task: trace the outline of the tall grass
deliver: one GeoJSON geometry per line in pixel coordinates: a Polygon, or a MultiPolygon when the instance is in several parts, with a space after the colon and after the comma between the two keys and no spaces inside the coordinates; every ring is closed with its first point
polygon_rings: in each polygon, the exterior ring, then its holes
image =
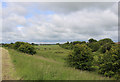
{"type": "Polygon", "coordinates": [[[60,47],[57,45],[44,45],[40,46],[36,46],[37,50],[36,48],[37,52],[37,54],[36,55],[45,57],[46,58],[52,59],[56,61],[63,62],[64,62],[64,60],[66,57],[71,51],[66,49],[64,49],[60,47]],[[45,50],[45,48],[46,48],[46,49],[45,50]]]}
{"type": "Polygon", "coordinates": [[[64,59],[61,59],[68,55],[68,52],[64,50],[63,50],[57,46],[52,46],[51,49],[52,47],[51,51],[43,50],[44,47],[38,46],[40,48],[42,48],[36,52],[38,52],[37,54],[33,56],[22,53],[11,49],[8,49],[12,59],[14,65],[17,73],[20,78],[21,76],[21,79],[26,80],[109,80],[109,78],[106,78],[99,75],[95,73],[91,72],[77,70],[73,68],[65,67],[64,64],[64,59]],[[64,52],[65,53],[59,53],[57,54],[53,53],[60,50],[64,52]],[[62,55],[67,54],[64,56],[62,55]],[[54,59],[55,57],[56,59],[56,60],[54,59]],[[44,53],[47,52],[46,54],[44,53]],[[55,48],[56,47],[58,48],[55,48]],[[51,56],[52,55],[54,56],[51,56]]]}

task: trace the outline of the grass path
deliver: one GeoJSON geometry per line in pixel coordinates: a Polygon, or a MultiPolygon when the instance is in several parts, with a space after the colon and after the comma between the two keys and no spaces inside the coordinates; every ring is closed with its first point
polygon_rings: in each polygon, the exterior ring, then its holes
{"type": "Polygon", "coordinates": [[[48,58],[42,57],[44,56],[40,56],[34,55],[36,56],[32,56],[41,60],[42,60],[53,63],[59,64],[63,64],[64,63],[58,62],[56,61],[48,58]]]}
{"type": "Polygon", "coordinates": [[[17,80],[18,78],[17,76],[16,78],[15,68],[14,70],[14,65],[12,63],[9,53],[6,49],[2,48],[0,48],[1,51],[2,49],[2,80],[17,80]]]}

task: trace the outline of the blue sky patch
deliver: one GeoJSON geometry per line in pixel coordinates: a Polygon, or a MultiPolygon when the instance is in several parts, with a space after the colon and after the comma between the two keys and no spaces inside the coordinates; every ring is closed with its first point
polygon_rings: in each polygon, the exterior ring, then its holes
{"type": "Polygon", "coordinates": [[[6,2],[2,2],[2,8],[6,8],[7,7],[7,3],[6,2]]]}

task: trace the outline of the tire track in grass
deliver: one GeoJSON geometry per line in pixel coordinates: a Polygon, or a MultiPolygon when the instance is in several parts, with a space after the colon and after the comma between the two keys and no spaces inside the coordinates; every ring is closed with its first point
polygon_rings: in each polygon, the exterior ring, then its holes
{"type": "Polygon", "coordinates": [[[2,48],[0,48],[1,51],[2,49],[2,80],[18,80],[19,79],[16,75],[15,69],[13,64],[12,63],[9,53],[6,49],[2,48]]]}

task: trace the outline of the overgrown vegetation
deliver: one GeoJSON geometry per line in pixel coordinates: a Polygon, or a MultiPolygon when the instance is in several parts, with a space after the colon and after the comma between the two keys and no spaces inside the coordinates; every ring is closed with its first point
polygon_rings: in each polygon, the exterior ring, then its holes
{"type": "Polygon", "coordinates": [[[99,73],[108,77],[115,77],[116,79],[120,79],[120,46],[119,44],[115,44],[112,40],[108,38],[102,39],[98,41],[92,38],[87,41],[89,42],[82,42],[78,41],[72,42],[68,42],[63,44],[59,44],[62,48],[69,49],[71,49],[73,52],[69,54],[67,58],[67,63],[70,64],[68,65],[76,68],[78,69],[91,71],[89,70],[92,68],[96,69],[96,72],[98,69],[98,73],[99,73]],[[73,44],[74,43],[76,44],[73,44]],[[92,49],[89,49],[90,48],[92,49]]]}
{"type": "Polygon", "coordinates": [[[17,42],[9,44],[5,44],[2,46],[14,49],[24,53],[27,53],[32,55],[36,53],[35,48],[30,44],[26,42],[17,42]]]}
{"type": "Polygon", "coordinates": [[[71,52],[72,51],[68,50],[62,48],[57,45],[43,45],[41,46],[35,46],[35,47],[37,50],[37,54],[36,54],[32,56],[28,55],[24,53],[19,52],[13,49],[8,49],[14,65],[18,76],[19,76],[21,80],[111,80],[111,78],[107,78],[94,72],[90,72],[86,71],[77,70],[73,68],[65,66],[67,64],[63,63],[65,62],[64,57],[65,59],[68,55],[70,51],[71,52]],[[62,53],[55,53],[57,52],[64,52],[62,53]]]}
{"type": "MultiPolygon", "coordinates": [[[[32,45],[28,43],[22,42],[17,42],[9,44],[5,44],[2,46],[17,50],[18,51],[30,54],[36,54],[36,56],[40,56],[44,57],[43,60],[47,60],[44,58],[48,58],[54,62],[65,62],[64,58],[65,60],[66,58],[67,65],[75,68],[76,69],[88,71],[94,71],[107,77],[114,77],[116,79],[120,79],[120,46],[119,44],[115,44],[112,40],[108,38],[102,39],[98,41],[92,38],[87,41],[89,42],[81,41],[67,42],[63,44],[56,43],[58,44],[54,45],[49,45],[36,46],[33,42],[32,45]],[[37,55],[36,53],[37,51],[37,55]],[[61,47],[58,47],[59,46],[61,47]]],[[[18,60],[14,60],[15,58],[12,59],[16,62],[18,60]]],[[[19,53],[17,52],[16,52],[17,54],[19,53]]],[[[13,58],[15,56],[14,54],[13,58]]],[[[33,72],[29,73],[32,74],[32,73],[33,72]]],[[[17,55],[16,58],[18,57],[17,55]]],[[[23,59],[22,61],[24,61],[23,59]]],[[[20,62],[19,60],[18,62],[20,62]]],[[[23,73],[22,75],[24,75],[23,73]]]]}
{"type": "Polygon", "coordinates": [[[120,45],[113,45],[110,50],[106,50],[105,54],[100,56],[99,59],[99,73],[105,75],[105,76],[114,77],[117,79],[120,79],[120,45]]]}
{"type": "Polygon", "coordinates": [[[78,69],[85,70],[91,70],[92,68],[91,69],[93,58],[91,50],[86,44],[83,44],[79,45],[81,44],[76,44],[73,51],[70,55],[68,55],[67,61],[69,65],[74,67],[78,69]]]}

